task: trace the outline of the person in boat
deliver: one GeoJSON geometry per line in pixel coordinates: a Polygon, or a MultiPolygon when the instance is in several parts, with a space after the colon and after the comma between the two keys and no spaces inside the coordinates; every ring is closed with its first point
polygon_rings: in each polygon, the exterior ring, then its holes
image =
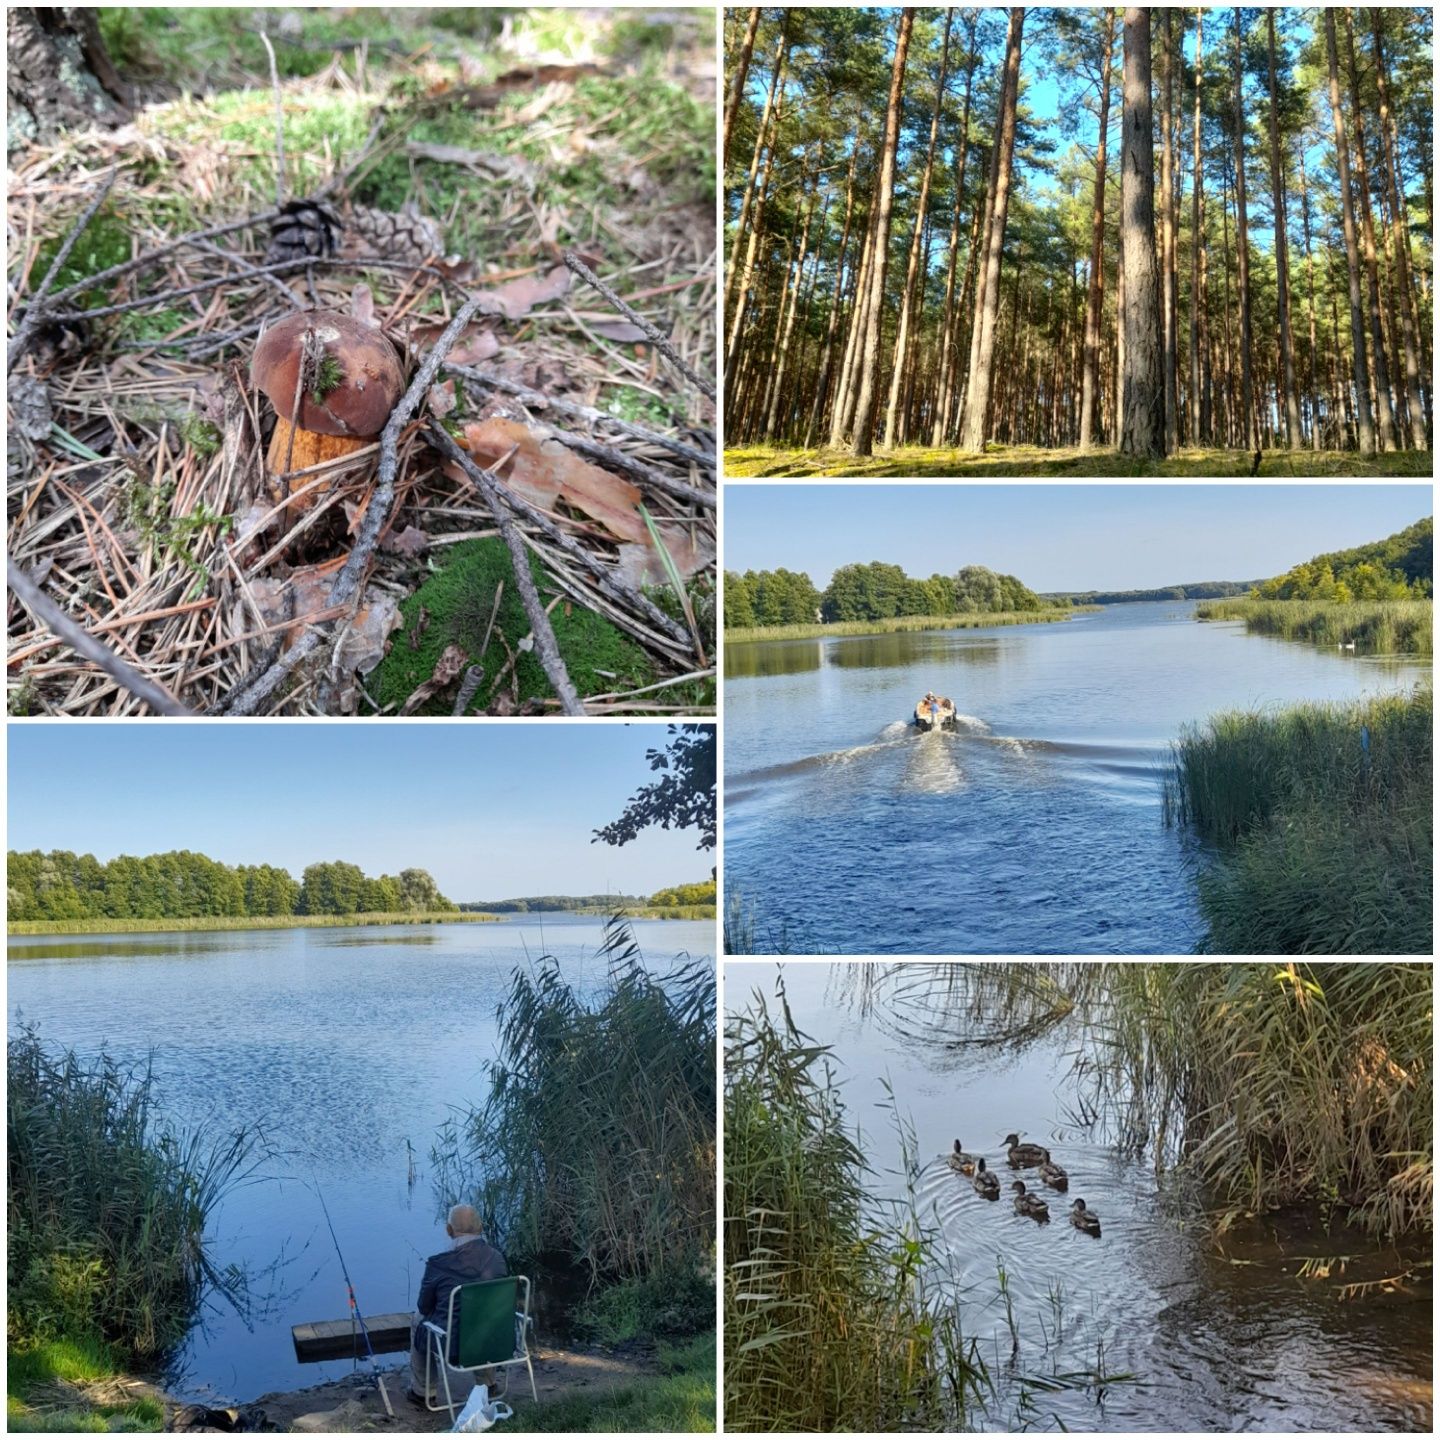
{"type": "MultiPolygon", "coordinates": [[[[479,1213],[470,1205],[458,1204],[449,1209],[445,1231],[452,1244],[446,1249],[427,1259],[417,1299],[416,1319],[412,1331],[410,1400],[417,1404],[425,1403],[426,1346],[428,1334],[422,1327],[426,1320],[444,1324],[452,1291],[464,1284],[501,1278],[510,1273],[504,1256],[485,1241],[479,1213]]],[[[450,1369],[451,1394],[462,1399],[474,1385],[472,1372],[450,1369]]],[[[434,1404],[443,1392],[438,1372],[432,1357],[429,1400],[434,1404]]]]}
{"type": "Polygon", "coordinates": [[[924,703],[929,713],[932,726],[938,723],[941,701],[933,692],[927,692],[924,703]]]}

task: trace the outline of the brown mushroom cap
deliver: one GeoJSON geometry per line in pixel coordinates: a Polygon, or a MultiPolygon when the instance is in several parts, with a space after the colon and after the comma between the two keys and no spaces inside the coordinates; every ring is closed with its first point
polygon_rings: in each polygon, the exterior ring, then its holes
{"type": "Polygon", "coordinates": [[[300,429],[330,435],[372,437],[380,433],[404,390],[404,375],[395,349],[378,328],[336,311],[298,311],[270,327],[258,341],[252,361],[252,381],[267,395],[280,418],[297,422],[300,429]],[[318,402],[310,387],[302,392],[298,416],[293,413],[298,379],[309,332],[315,339],[309,348],[318,361],[322,353],[337,362],[344,378],[318,402]]]}

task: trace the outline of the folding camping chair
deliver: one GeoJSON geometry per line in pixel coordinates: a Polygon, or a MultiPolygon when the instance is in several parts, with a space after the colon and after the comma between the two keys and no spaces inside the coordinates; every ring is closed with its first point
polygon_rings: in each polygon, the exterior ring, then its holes
{"type": "Polygon", "coordinates": [[[518,1275],[460,1285],[451,1291],[443,1326],[433,1321],[423,1322],[426,1331],[425,1402],[429,1411],[448,1410],[453,1421],[457,1408],[450,1389],[450,1369],[475,1373],[488,1369],[498,1370],[504,1383],[493,1393],[498,1396],[508,1393],[509,1367],[524,1364],[529,1375],[533,1398],[538,1400],[528,1343],[530,1323],[531,1284],[528,1277],[518,1275]],[[437,1362],[445,1399],[444,1404],[431,1404],[431,1362],[437,1362]]]}

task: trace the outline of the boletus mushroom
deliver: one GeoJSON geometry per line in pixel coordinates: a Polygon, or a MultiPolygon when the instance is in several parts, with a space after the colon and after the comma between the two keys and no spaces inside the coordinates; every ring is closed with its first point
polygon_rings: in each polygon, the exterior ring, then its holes
{"type": "Polygon", "coordinates": [[[381,433],[405,387],[400,358],[380,328],[339,312],[309,311],[293,313],[263,332],[252,359],[252,380],[276,408],[277,421],[267,455],[267,469],[273,478],[303,470],[363,448],[381,433]]]}

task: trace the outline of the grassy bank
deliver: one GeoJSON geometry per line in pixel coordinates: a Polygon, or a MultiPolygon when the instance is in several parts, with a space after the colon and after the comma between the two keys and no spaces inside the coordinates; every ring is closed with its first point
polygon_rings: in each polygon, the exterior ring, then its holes
{"type": "Polygon", "coordinates": [[[1037,623],[1052,623],[1067,620],[1076,614],[1099,608],[1091,606],[1067,607],[1018,612],[976,613],[949,616],[908,616],[865,621],[731,628],[725,631],[726,644],[770,640],[795,640],[849,636],[859,636],[946,629],[982,628],[1037,623]]]}
{"type": "Polygon", "coordinates": [[[69,935],[129,933],[235,931],[394,925],[462,924],[500,921],[501,916],[474,912],[396,913],[373,912],[353,915],[218,917],[198,917],[182,919],[102,919],[7,922],[10,935],[69,935]]]}
{"type": "MultiPolygon", "coordinates": [[[[876,477],[1095,476],[1252,477],[1252,453],[1247,451],[1186,448],[1159,462],[1121,455],[1114,449],[1047,448],[990,444],[981,455],[953,449],[908,447],[858,459],[848,449],[787,450],[764,446],[743,446],[724,452],[724,474],[729,477],[872,476],[876,477]]],[[[1431,452],[1408,451],[1365,457],[1350,451],[1293,452],[1274,450],[1264,452],[1256,478],[1393,475],[1430,477],[1432,470],[1431,452]]]]}
{"type": "MultiPolygon", "coordinates": [[[[715,904],[692,904],[694,905],[636,906],[623,908],[618,912],[625,919],[700,920],[712,920],[716,918],[717,908],[715,904]]],[[[572,913],[609,917],[617,913],[612,909],[597,908],[583,908],[572,913]]]]}
{"type": "Polygon", "coordinates": [[[716,1342],[713,1332],[676,1344],[661,1342],[657,1349],[658,1374],[602,1393],[568,1397],[538,1405],[526,1405],[515,1423],[526,1432],[657,1432],[690,1433],[714,1431],[716,1422],[715,1385],[716,1342]]]}
{"type": "Polygon", "coordinates": [[[158,1401],[130,1396],[114,1382],[129,1367],[155,1368],[184,1337],[208,1289],[230,1289],[244,1279],[216,1274],[203,1249],[207,1219],[225,1192],[253,1174],[254,1140],[244,1132],[214,1139],[171,1131],[153,1112],[150,1074],[125,1072],[103,1055],[92,1062],[48,1051],[32,1031],[24,1031],[7,1046],[8,1421],[10,1430],[159,1429],[164,1419],[158,1401]]]}
{"type": "Polygon", "coordinates": [[[1376,654],[1432,654],[1433,601],[1423,600],[1339,603],[1298,600],[1263,600],[1239,598],[1200,602],[1195,612],[1199,620],[1243,620],[1249,632],[1333,646],[1355,644],[1357,651],[1376,654]]]}
{"type": "Polygon", "coordinates": [[[1215,851],[1198,876],[1201,906],[1210,930],[1204,948],[1223,954],[1431,954],[1432,945],[1433,768],[1432,761],[1433,690],[1427,685],[1408,693],[1340,705],[1308,704],[1270,711],[1226,713],[1186,733],[1175,747],[1174,766],[1165,791],[1168,818],[1191,826],[1215,851]]]}
{"type": "Polygon", "coordinates": [[[922,1274],[934,1257],[929,1233],[913,1211],[880,1207],[867,1196],[868,1166],[833,1082],[827,1051],[796,1031],[782,997],[777,1020],[758,995],[749,1010],[727,1022],[725,1088],[725,1409],[727,1429],[736,1431],[961,1430],[987,1376],[960,1336],[955,1310],[927,1301],[922,1274]]]}

